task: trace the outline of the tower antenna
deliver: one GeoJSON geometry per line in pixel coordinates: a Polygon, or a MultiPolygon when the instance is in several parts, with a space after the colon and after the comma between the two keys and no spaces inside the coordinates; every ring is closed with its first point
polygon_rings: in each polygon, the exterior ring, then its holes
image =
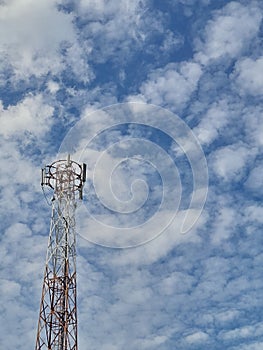
{"type": "Polygon", "coordinates": [[[76,282],[76,242],[75,219],[75,213],[77,202],[76,193],[78,193],[79,199],[82,199],[83,187],[86,180],[86,164],[81,165],[71,159],[69,154],[66,160],[59,160],[54,162],[50,165],[45,166],[42,170],[42,178],[41,185],[50,187],[53,191],[51,220],[46,259],[42,292],[41,298],[35,350],[77,350],[77,305],[76,282]]]}

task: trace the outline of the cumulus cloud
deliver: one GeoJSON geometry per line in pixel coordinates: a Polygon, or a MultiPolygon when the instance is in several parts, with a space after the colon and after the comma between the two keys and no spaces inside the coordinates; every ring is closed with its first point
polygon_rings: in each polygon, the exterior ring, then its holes
{"type": "Polygon", "coordinates": [[[41,1],[36,2],[31,0],[24,2],[17,0],[12,0],[7,3],[1,4],[0,19],[0,29],[2,34],[0,41],[0,51],[4,60],[4,70],[7,63],[10,63],[17,79],[27,79],[32,75],[39,77],[50,72],[54,74],[58,73],[63,67],[63,62],[59,53],[62,44],[67,43],[70,45],[75,41],[75,35],[72,20],[72,16],[58,11],[56,4],[53,0],[41,1]]]}
{"type": "Polygon", "coordinates": [[[224,100],[216,102],[209,106],[209,108],[206,112],[200,119],[198,126],[194,128],[195,135],[197,136],[200,143],[203,144],[209,144],[211,143],[220,136],[224,129],[230,121],[231,112],[228,106],[228,102],[224,100]]]}
{"type": "Polygon", "coordinates": [[[263,346],[263,342],[259,341],[256,341],[252,342],[246,342],[244,345],[244,343],[239,345],[238,347],[234,347],[233,350],[261,350],[263,346]]]}
{"type": "Polygon", "coordinates": [[[209,337],[208,334],[201,331],[197,332],[187,336],[185,339],[186,342],[191,344],[196,343],[202,343],[206,341],[209,337]]]}
{"type": "Polygon", "coordinates": [[[234,309],[233,310],[229,309],[231,310],[225,310],[227,311],[220,312],[215,315],[214,315],[216,320],[220,322],[224,322],[224,323],[232,321],[240,316],[240,312],[239,311],[234,309]]]}
{"type": "Polygon", "coordinates": [[[257,196],[261,196],[263,193],[263,169],[262,165],[258,165],[250,171],[247,181],[245,183],[246,188],[251,191],[257,196]]]}
{"type": "Polygon", "coordinates": [[[259,154],[261,149],[263,145],[263,109],[261,105],[262,104],[253,104],[243,109],[242,114],[243,119],[245,128],[244,129],[246,141],[253,147],[257,147],[259,154]]]}
{"type": "Polygon", "coordinates": [[[150,16],[147,13],[146,1],[137,0],[130,2],[123,0],[117,2],[113,0],[108,1],[106,0],[93,1],[87,0],[82,0],[75,3],[77,13],[81,19],[81,36],[84,38],[92,41],[92,51],[91,53],[98,63],[102,63],[110,58],[114,59],[114,51],[117,49],[119,53],[117,58],[123,60],[123,57],[128,57],[132,46],[144,41],[146,36],[150,34],[147,30],[147,18],[150,16]]]}
{"type": "Polygon", "coordinates": [[[29,95],[23,100],[15,106],[10,106],[5,109],[2,104],[0,107],[0,121],[2,125],[0,133],[5,137],[9,137],[13,135],[18,135],[22,133],[27,132],[32,133],[34,136],[39,137],[43,136],[49,129],[52,123],[52,117],[54,108],[44,102],[42,94],[39,94],[35,96],[29,95]]]}
{"type": "Polygon", "coordinates": [[[48,80],[47,87],[48,89],[51,94],[55,94],[58,90],[59,91],[60,88],[58,83],[52,80],[50,80],[49,82],[48,80]]]}
{"type": "Polygon", "coordinates": [[[214,223],[214,229],[212,235],[212,242],[217,245],[221,243],[223,241],[229,239],[231,234],[232,234],[232,230],[235,225],[237,225],[238,220],[237,215],[235,210],[229,207],[224,207],[220,209],[216,219],[214,223]]]}
{"type": "Polygon", "coordinates": [[[196,63],[191,63],[185,62],[178,65],[176,64],[169,64],[164,68],[159,69],[151,73],[147,81],[140,88],[142,94],[148,102],[158,105],[166,106],[168,105],[174,109],[177,110],[183,107],[187,102],[196,88],[200,77],[202,73],[201,67],[196,63]]]}
{"type": "Polygon", "coordinates": [[[244,170],[245,172],[246,167],[249,167],[254,158],[256,152],[252,149],[248,149],[246,146],[238,145],[233,145],[216,150],[218,151],[213,152],[211,156],[213,160],[213,166],[215,173],[225,181],[230,181],[232,180],[236,182],[240,181],[244,175],[244,170]]]}
{"type": "Polygon", "coordinates": [[[235,68],[235,74],[233,74],[233,78],[237,84],[238,90],[242,95],[246,94],[254,96],[263,96],[263,79],[262,75],[263,67],[263,57],[256,58],[258,59],[246,58],[242,59],[236,63],[235,68]]]}
{"type": "Polygon", "coordinates": [[[259,204],[252,205],[248,206],[247,206],[244,213],[245,217],[246,220],[254,223],[263,224],[263,207],[259,204]]]}
{"type": "Polygon", "coordinates": [[[1,311],[5,321],[2,325],[2,332],[5,334],[1,336],[1,343],[5,348],[14,347],[26,347],[28,343],[34,344],[36,334],[34,329],[36,325],[35,312],[32,310],[39,305],[39,297],[41,290],[41,283],[40,279],[43,269],[43,264],[44,252],[46,245],[46,237],[39,235],[32,235],[32,231],[28,225],[21,222],[16,222],[8,227],[1,235],[0,260],[2,268],[5,272],[6,278],[3,277],[3,272],[1,274],[0,285],[2,306],[1,311]],[[30,300],[27,298],[30,294],[30,300]],[[14,324],[18,325],[14,328],[14,324]]]}
{"type": "Polygon", "coordinates": [[[196,59],[200,62],[205,65],[214,60],[218,60],[226,58],[236,58],[249,47],[251,40],[255,37],[259,30],[262,17],[261,10],[257,7],[257,3],[253,1],[246,6],[243,5],[238,2],[232,1],[223,8],[215,12],[213,19],[208,22],[204,32],[204,36],[203,40],[197,41],[196,50],[199,51],[196,55],[196,59]]]}
{"type": "Polygon", "coordinates": [[[246,326],[232,330],[224,332],[221,333],[222,338],[229,339],[233,339],[241,337],[242,338],[249,338],[258,336],[263,334],[263,327],[262,323],[259,323],[252,326],[246,326]]]}

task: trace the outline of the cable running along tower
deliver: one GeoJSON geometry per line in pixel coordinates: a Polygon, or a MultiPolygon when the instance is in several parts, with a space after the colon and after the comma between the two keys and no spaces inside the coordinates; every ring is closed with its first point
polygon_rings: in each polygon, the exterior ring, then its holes
{"type": "Polygon", "coordinates": [[[83,186],[86,179],[86,164],[81,165],[71,160],[69,154],[67,160],[60,160],[56,161],[42,169],[42,181],[41,185],[50,187],[53,191],[52,206],[52,211],[48,244],[45,267],[39,317],[35,350],[77,350],[77,312],[76,289],[76,243],[75,220],[75,211],[77,202],[76,193],[82,199],[83,186]]]}

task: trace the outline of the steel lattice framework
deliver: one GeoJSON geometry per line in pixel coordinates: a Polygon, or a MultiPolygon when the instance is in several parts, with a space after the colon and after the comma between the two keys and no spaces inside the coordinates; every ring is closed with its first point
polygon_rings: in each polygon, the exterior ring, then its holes
{"type": "Polygon", "coordinates": [[[36,343],[35,350],[77,350],[77,311],[76,278],[76,243],[75,220],[75,212],[77,201],[76,192],[80,193],[78,198],[82,199],[82,193],[83,185],[86,179],[86,164],[81,165],[71,160],[69,155],[67,160],[60,160],[46,166],[42,171],[42,186],[47,185],[55,192],[52,201],[52,212],[47,252],[41,300],[36,343]]]}

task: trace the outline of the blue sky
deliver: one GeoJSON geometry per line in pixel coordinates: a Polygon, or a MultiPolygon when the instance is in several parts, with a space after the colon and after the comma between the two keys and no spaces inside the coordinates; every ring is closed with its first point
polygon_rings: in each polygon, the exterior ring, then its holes
{"type": "Polygon", "coordinates": [[[262,162],[263,130],[262,110],[263,80],[262,25],[263,5],[261,0],[222,1],[218,0],[45,0],[2,0],[0,4],[0,138],[1,187],[0,302],[1,325],[0,347],[9,350],[34,348],[49,226],[50,210],[40,189],[40,168],[70,149],[76,159],[88,161],[89,172],[84,202],[78,209],[78,297],[79,349],[127,350],[222,349],[257,350],[263,348],[262,216],[263,172],[262,162]],[[194,226],[183,235],[180,231],[185,214],[192,223],[199,216],[194,226]],[[128,249],[112,248],[114,244],[134,244],[148,242],[128,249]],[[134,235],[123,239],[123,233],[135,226],[134,235]],[[207,199],[200,216],[200,210],[208,187],[207,199]],[[190,206],[192,192],[196,195],[194,205],[190,206]],[[206,186],[206,169],[209,175],[209,186],[206,186]],[[174,213],[175,218],[171,225],[167,224],[174,213]],[[162,197],[168,200],[162,207],[162,197]],[[207,168],[201,154],[202,148],[207,168]],[[115,126],[121,121],[127,124],[115,126]]]}

